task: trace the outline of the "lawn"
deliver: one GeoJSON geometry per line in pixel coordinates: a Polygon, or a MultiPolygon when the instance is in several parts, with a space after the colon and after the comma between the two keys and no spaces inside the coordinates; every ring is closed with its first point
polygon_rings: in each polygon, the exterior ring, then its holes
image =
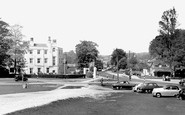
{"type": "Polygon", "coordinates": [[[27,88],[23,88],[23,86],[21,85],[0,85],[0,95],[8,94],[19,93],[31,92],[44,91],[49,91],[54,89],[58,87],[58,85],[48,84],[28,84],[28,87],[27,88]]]}
{"type": "Polygon", "coordinates": [[[42,106],[23,110],[7,114],[8,115],[184,115],[185,109],[184,111],[184,107],[185,103],[174,98],[160,98],[160,99],[152,97],[152,95],[148,94],[141,94],[130,92],[126,93],[113,93],[104,97],[101,97],[97,99],[89,98],[91,97],[79,98],[71,98],[69,99],[56,101],[51,103],[47,105],[42,106]]]}

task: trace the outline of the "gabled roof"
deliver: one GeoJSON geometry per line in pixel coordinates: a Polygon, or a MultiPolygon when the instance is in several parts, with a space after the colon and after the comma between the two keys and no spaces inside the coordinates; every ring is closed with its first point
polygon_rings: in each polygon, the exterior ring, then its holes
{"type": "Polygon", "coordinates": [[[167,67],[159,67],[161,68],[157,67],[153,67],[155,68],[151,68],[155,71],[159,71],[166,72],[171,72],[171,69],[167,67]]]}

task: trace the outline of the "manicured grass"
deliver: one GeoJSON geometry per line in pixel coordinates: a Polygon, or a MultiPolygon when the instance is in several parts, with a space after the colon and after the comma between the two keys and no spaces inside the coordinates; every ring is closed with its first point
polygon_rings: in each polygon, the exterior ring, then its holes
{"type": "Polygon", "coordinates": [[[51,84],[28,84],[28,87],[27,88],[23,88],[23,86],[21,85],[0,85],[0,95],[8,94],[19,93],[31,92],[44,91],[49,91],[54,89],[59,86],[51,84]]]}
{"type": "Polygon", "coordinates": [[[42,106],[23,110],[8,114],[6,115],[184,115],[185,111],[184,107],[185,103],[176,99],[171,97],[167,98],[155,98],[151,96],[153,95],[148,94],[128,93],[113,93],[113,94],[105,96],[106,97],[99,97],[98,99],[88,98],[89,97],[84,98],[80,98],[61,100],[42,106]]]}

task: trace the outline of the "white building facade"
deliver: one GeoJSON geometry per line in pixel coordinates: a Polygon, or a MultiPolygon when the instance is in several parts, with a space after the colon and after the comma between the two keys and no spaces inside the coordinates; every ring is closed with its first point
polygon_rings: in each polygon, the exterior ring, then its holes
{"type": "Polygon", "coordinates": [[[30,44],[28,52],[25,54],[26,64],[25,73],[28,74],[63,74],[63,58],[63,49],[57,46],[57,42],[54,38],[52,41],[50,37],[48,37],[48,42],[44,44],[42,43],[35,43],[33,38],[30,39],[30,44]]]}

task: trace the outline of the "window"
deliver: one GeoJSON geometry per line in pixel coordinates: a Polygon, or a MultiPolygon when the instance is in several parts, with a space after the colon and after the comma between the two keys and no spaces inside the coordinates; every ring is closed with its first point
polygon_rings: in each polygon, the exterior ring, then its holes
{"type": "Polygon", "coordinates": [[[40,54],[40,50],[37,50],[37,54],[40,54]]]}
{"type": "Polygon", "coordinates": [[[175,86],[172,86],[172,90],[179,90],[179,88],[175,86]]]}
{"type": "Polygon", "coordinates": [[[47,50],[44,50],[44,54],[47,54],[47,50]]]}
{"type": "Polygon", "coordinates": [[[38,68],[38,73],[40,73],[41,72],[41,68],[38,68]]]}
{"type": "Polygon", "coordinates": [[[39,57],[37,60],[37,63],[40,63],[41,59],[39,57]]]}
{"type": "Polygon", "coordinates": [[[46,72],[49,73],[49,68],[46,68],[46,72]]]}
{"type": "Polygon", "coordinates": [[[49,59],[45,58],[44,61],[44,63],[47,63],[47,60],[49,59]]]}
{"type": "Polygon", "coordinates": [[[30,63],[33,63],[33,58],[30,58],[30,63]]]}
{"type": "Polygon", "coordinates": [[[53,48],[53,52],[55,52],[55,48],[53,48]]]}
{"type": "Polygon", "coordinates": [[[33,74],[33,68],[30,68],[30,74],[33,74]]]}
{"type": "Polygon", "coordinates": [[[30,54],[33,54],[33,52],[34,51],[30,50],[30,54]]]}
{"type": "Polygon", "coordinates": [[[170,88],[171,87],[167,87],[165,88],[169,90],[170,88]]]}
{"type": "Polygon", "coordinates": [[[53,56],[53,67],[56,63],[55,62],[56,58],[57,57],[53,56]]]}
{"type": "Polygon", "coordinates": [[[148,86],[153,86],[153,84],[149,83],[148,86]]]}

